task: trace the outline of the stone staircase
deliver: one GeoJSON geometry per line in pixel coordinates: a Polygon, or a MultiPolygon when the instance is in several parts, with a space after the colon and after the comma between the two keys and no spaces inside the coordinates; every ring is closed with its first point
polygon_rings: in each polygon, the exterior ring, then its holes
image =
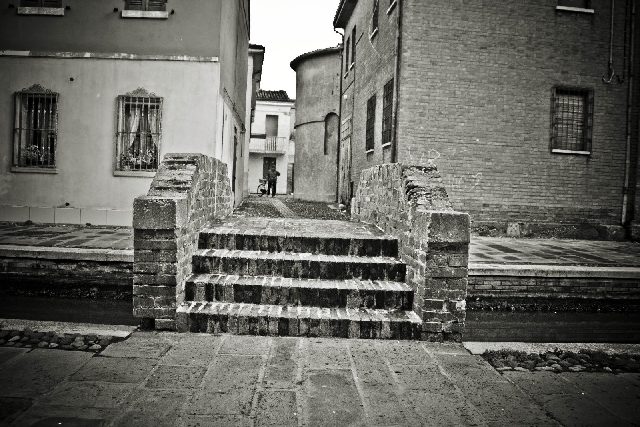
{"type": "Polygon", "coordinates": [[[288,336],[325,336],[355,338],[420,339],[421,318],[412,311],[414,292],[405,282],[406,265],[398,259],[398,241],[374,228],[360,223],[342,221],[230,217],[222,224],[200,231],[199,248],[192,257],[192,275],[186,280],[184,302],[177,307],[176,326],[179,331],[288,336]]]}

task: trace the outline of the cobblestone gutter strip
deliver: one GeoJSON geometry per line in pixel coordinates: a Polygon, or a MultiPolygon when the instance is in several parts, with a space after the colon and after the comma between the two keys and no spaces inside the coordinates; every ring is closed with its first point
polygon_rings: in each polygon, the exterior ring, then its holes
{"type": "Polygon", "coordinates": [[[479,354],[500,372],[510,371],[535,372],[597,372],[620,373],[635,373],[640,372],[640,345],[634,344],[625,345],[621,344],[555,343],[536,344],[524,343],[465,343],[465,347],[473,354],[479,354]]]}
{"type": "Polygon", "coordinates": [[[121,325],[104,325],[25,320],[19,319],[0,319],[0,346],[19,348],[43,348],[78,351],[86,351],[96,353],[100,352],[112,343],[121,341],[129,337],[136,327],[121,325]]]}
{"type": "Polygon", "coordinates": [[[133,250],[94,249],[84,248],[69,248],[30,246],[12,245],[0,245],[0,258],[28,258],[37,259],[60,260],[94,261],[101,262],[128,262],[133,263],[134,257],[133,250]]]}

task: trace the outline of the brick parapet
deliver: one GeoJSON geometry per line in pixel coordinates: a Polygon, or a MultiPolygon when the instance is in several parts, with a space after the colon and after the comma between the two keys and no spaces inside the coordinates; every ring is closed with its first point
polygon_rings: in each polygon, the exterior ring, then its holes
{"type": "Polygon", "coordinates": [[[199,231],[216,218],[223,218],[232,212],[233,200],[227,172],[227,164],[201,154],[166,154],[147,195],[135,198],[133,219],[134,235],[134,274],[133,307],[134,316],[154,325],[156,329],[175,329],[175,309],[184,299],[184,285],[192,270],[192,256],[198,245],[199,231]]]}
{"type": "Polygon", "coordinates": [[[407,264],[406,281],[415,291],[413,310],[423,319],[422,338],[431,340],[449,339],[460,340],[464,330],[466,289],[468,281],[468,252],[470,237],[470,223],[468,214],[453,211],[441,177],[435,166],[408,166],[400,164],[383,164],[362,171],[358,188],[352,203],[352,219],[375,225],[384,231],[398,238],[400,258],[407,264]]]}

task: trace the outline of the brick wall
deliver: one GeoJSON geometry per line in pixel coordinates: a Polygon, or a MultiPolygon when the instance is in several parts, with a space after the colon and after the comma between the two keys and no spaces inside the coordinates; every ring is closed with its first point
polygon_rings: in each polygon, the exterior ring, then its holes
{"type": "Polygon", "coordinates": [[[184,300],[184,283],[192,270],[191,257],[197,247],[199,231],[212,220],[231,214],[233,203],[226,165],[218,160],[199,154],[166,154],[147,195],[136,198],[134,202],[134,316],[154,325],[156,329],[175,329],[175,307],[184,300]]]}
{"type": "MultiPolygon", "coordinates": [[[[594,14],[556,12],[556,0],[508,1],[492,2],[436,0],[403,0],[401,87],[398,118],[399,161],[419,165],[431,158],[441,171],[455,209],[471,212],[474,222],[513,221],[620,224],[625,148],[627,83],[607,85],[601,81],[607,70],[609,39],[610,1],[593,0],[594,14]],[[550,121],[551,89],[555,84],[592,88],[595,98],[592,153],[588,156],[550,153],[550,121]]],[[[614,50],[614,67],[618,73],[623,73],[623,48],[625,1],[616,2],[614,50]]]]}
{"type": "Polygon", "coordinates": [[[467,214],[453,211],[443,182],[435,166],[406,166],[396,163],[376,166],[362,171],[357,191],[352,203],[352,219],[373,224],[399,239],[401,259],[408,265],[406,281],[415,291],[414,310],[423,320],[422,339],[460,339],[464,330],[465,308],[468,268],[468,249],[470,233],[469,218],[467,214]]]}
{"type": "MultiPolygon", "coordinates": [[[[371,20],[373,11],[373,0],[358,1],[344,33],[351,41],[352,29],[356,26],[356,53],[354,65],[347,70],[343,67],[342,73],[343,77],[341,116],[341,140],[350,132],[352,180],[357,188],[360,171],[374,165],[391,161],[391,146],[382,147],[382,128],[383,86],[395,76],[396,64],[396,48],[398,7],[393,8],[387,13],[388,2],[380,1],[378,31],[372,36],[371,20]],[[374,93],[376,97],[376,117],[374,127],[374,150],[370,153],[366,152],[365,143],[367,102],[374,93]],[[351,120],[351,126],[344,123],[351,120]]],[[[343,202],[349,202],[344,197],[343,202]]]]}

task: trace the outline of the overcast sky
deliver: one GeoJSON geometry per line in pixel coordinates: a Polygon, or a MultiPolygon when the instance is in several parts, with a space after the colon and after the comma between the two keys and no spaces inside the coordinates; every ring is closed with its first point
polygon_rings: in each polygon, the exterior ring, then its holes
{"type": "Polygon", "coordinates": [[[334,32],[332,24],[339,0],[253,0],[251,4],[251,43],[263,45],[266,50],[261,83],[261,89],[274,90],[285,89],[290,97],[295,98],[295,74],[289,65],[293,59],[303,53],[317,49],[334,46],[341,42],[341,37],[334,32]]]}

